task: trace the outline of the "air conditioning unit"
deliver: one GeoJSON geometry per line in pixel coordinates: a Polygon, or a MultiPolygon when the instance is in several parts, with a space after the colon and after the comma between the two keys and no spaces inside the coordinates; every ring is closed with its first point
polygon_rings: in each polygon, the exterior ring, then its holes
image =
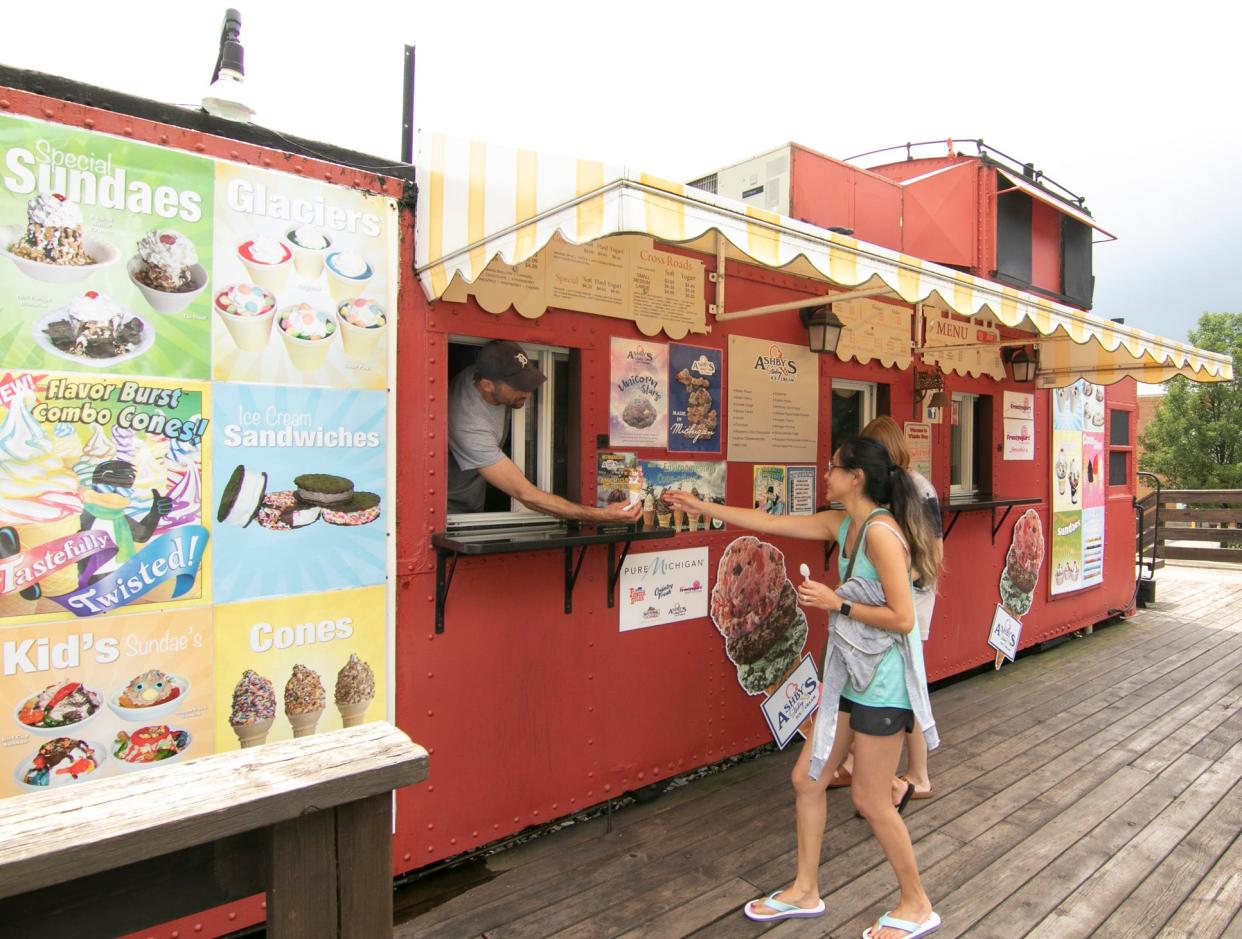
{"type": "Polygon", "coordinates": [[[708,191],[783,215],[790,215],[790,175],[792,144],[787,145],[716,171],[692,181],[688,185],[708,191]]]}

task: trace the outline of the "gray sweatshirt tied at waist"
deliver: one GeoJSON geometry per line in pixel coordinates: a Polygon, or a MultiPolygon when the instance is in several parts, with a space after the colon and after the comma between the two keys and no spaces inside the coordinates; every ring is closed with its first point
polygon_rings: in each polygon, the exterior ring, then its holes
{"type": "MultiPolygon", "coordinates": [[[[903,661],[905,684],[915,719],[922,729],[929,749],[937,748],[939,743],[920,656],[916,658],[909,636],[867,625],[835,611],[831,616],[829,637],[823,671],[819,709],[812,736],[812,756],[808,772],[811,779],[816,780],[821,775],[834,743],[840,696],[848,681],[861,690],[869,686],[882,659],[889,649],[896,646],[903,661]]],[[[886,604],[882,584],[876,579],[851,578],[836,589],[838,595],[852,603],[880,606],[886,604]]]]}

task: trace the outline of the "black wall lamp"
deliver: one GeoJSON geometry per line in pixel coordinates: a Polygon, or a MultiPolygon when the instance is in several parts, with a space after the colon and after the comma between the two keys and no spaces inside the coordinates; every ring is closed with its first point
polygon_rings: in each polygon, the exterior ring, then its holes
{"type": "Polygon", "coordinates": [[[825,304],[820,306],[800,308],[798,316],[808,332],[808,346],[811,351],[817,353],[836,353],[845,324],[833,313],[831,304],[825,304]]]}
{"type": "Polygon", "coordinates": [[[1032,354],[1028,352],[1025,346],[1006,347],[1003,353],[1004,359],[1010,364],[1014,381],[1020,383],[1030,383],[1035,381],[1038,365],[1038,353],[1032,354]]]}

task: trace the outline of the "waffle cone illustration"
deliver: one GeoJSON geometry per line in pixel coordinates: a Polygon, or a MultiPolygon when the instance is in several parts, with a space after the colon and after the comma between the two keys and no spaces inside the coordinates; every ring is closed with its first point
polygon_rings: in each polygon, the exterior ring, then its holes
{"type": "Polygon", "coordinates": [[[341,715],[343,727],[347,728],[357,726],[363,723],[365,718],[365,713],[371,701],[367,700],[354,703],[338,703],[337,707],[341,715]]]}
{"type": "Polygon", "coordinates": [[[316,732],[317,725],[324,709],[317,710],[296,714],[288,715],[288,719],[292,727],[294,738],[309,736],[316,732]]]}
{"type": "Polygon", "coordinates": [[[269,732],[274,722],[274,718],[265,718],[246,725],[234,725],[233,729],[238,739],[241,748],[249,748],[266,743],[269,732]]]}

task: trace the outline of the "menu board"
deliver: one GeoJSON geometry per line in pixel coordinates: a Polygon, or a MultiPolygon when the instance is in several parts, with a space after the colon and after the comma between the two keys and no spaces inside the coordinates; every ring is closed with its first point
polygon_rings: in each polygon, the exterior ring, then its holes
{"type": "Polygon", "coordinates": [[[555,235],[540,252],[515,267],[495,258],[471,285],[455,279],[442,298],[451,302],[464,302],[471,294],[486,311],[499,314],[511,306],[528,318],[540,317],[550,307],[634,321],[645,334],[653,335],[662,329],[673,338],[682,338],[689,332],[706,333],[705,267],[701,260],[656,248],[651,237],[628,235],[600,239],[578,246],[555,235]]]}
{"type": "Polygon", "coordinates": [[[395,200],[50,123],[0,115],[0,531],[0,797],[69,786],[215,752],[385,717],[391,654],[389,380],[397,286],[397,208],[395,200]]]}
{"type": "Polygon", "coordinates": [[[732,462],[815,462],[818,425],[818,356],[803,346],[732,335],[729,339],[728,409],[730,419],[727,459],[732,462]]]}
{"type": "Polygon", "coordinates": [[[924,362],[939,366],[942,370],[962,375],[986,375],[998,380],[1004,380],[1006,376],[999,349],[1000,333],[990,322],[978,320],[960,320],[945,312],[938,315],[929,307],[925,315],[924,336],[924,362]],[[937,351],[935,347],[968,345],[972,348],[954,348],[937,351]]]}
{"type": "Polygon", "coordinates": [[[845,325],[835,354],[844,361],[851,359],[863,364],[875,360],[887,367],[909,368],[912,358],[911,327],[912,313],[910,309],[872,299],[860,299],[834,303],[832,309],[845,325]]]}
{"type": "Polygon", "coordinates": [[[1052,445],[1050,449],[1053,517],[1052,526],[1051,592],[1054,596],[1102,583],[1103,577],[1105,491],[1104,388],[1079,380],[1069,387],[1052,390],[1052,445]]]}

